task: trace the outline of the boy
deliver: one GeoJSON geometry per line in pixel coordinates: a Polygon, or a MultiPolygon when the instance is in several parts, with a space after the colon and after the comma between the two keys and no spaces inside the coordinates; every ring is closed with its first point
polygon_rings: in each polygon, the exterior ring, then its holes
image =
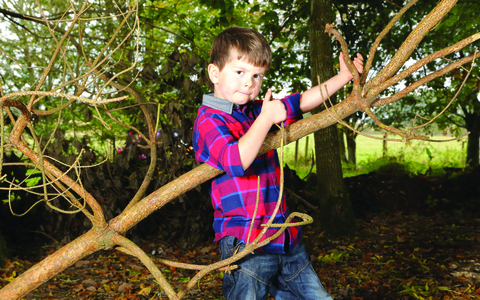
{"type": "MultiPolygon", "coordinates": [[[[263,101],[255,101],[260,89],[263,78],[271,63],[271,50],[265,38],[253,29],[238,27],[229,27],[216,37],[212,45],[208,74],[214,86],[214,94],[205,95],[194,126],[193,141],[198,163],[205,163],[226,172],[212,180],[210,193],[214,210],[214,220],[215,240],[220,242],[219,246],[223,259],[227,259],[257,237],[272,214],[279,195],[279,162],[276,150],[259,156],[259,150],[266,136],[274,124],[283,123],[288,125],[302,118],[302,113],[309,111],[323,102],[317,86],[301,94],[295,93],[281,100],[271,100],[271,89],[268,90],[263,101]],[[257,200],[257,177],[261,178],[258,206],[255,218],[251,226],[257,200]]],[[[289,227],[284,233],[266,245],[236,262],[239,268],[224,276],[222,291],[226,299],[266,299],[269,293],[276,299],[332,299],[324,289],[310,262],[301,240],[301,227],[289,227]]],[[[340,73],[322,84],[323,95],[327,95],[324,84],[331,95],[351,80],[353,76],[346,67],[341,53],[340,58],[340,73]]],[[[289,214],[284,197],[273,223],[283,223],[289,214]]],[[[362,57],[358,54],[354,62],[359,72],[363,70],[362,57]]],[[[264,238],[272,236],[278,229],[270,228],[264,238]]]]}

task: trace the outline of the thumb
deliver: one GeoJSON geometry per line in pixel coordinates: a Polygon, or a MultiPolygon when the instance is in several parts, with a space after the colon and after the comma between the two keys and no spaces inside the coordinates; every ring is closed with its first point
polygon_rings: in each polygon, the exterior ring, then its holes
{"type": "Polygon", "coordinates": [[[272,90],[269,88],[266,93],[264,99],[264,101],[268,101],[266,102],[270,101],[272,94],[272,90]]]}

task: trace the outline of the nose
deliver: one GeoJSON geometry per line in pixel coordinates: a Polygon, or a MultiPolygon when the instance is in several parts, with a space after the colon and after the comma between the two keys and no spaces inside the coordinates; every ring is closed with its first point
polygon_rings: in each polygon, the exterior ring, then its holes
{"type": "Polygon", "coordinates": [[[244,80],[244,86],[247,87],[251,88],[253,85],[253,81],[251,77],[247,76],[246,77],[244,80]]]}

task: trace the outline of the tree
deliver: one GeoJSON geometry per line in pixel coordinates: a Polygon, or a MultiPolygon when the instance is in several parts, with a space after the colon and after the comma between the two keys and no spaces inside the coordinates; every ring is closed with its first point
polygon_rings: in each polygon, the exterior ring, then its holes
{"type": "MultiPolygon", "coordinates": [[[[340,158],[338,137],[336,124],[316,132],[314,135],[315,139],[315,146],[318,187],[317,192],[319,200],[320,220],[322,227],[329,235],[338,236],[352,234],[357,228],[348,192],[343,180],[342,166],[340,158]]],[[[312,84],[316,85],[327,80],[333,76],[332,46],[330,39],[324,32],[325,25],[332,22],[333,18],[332,2],[329,0],[312,0],[312,9],[310,35],[310,52],[312,68],[312,84]]],[[[324,107],[319,107],[312,113],[318,113],[324,107]]],[[[335,103],[335,97],[329,96],[333,103],[335,103]]]]}
{"type": "MultiPolygon", "coordinates": [[[[131,5],[120,14],[109,14],[111,20],[125,26],[125,35],[114,34],[107,45],[99,45],[94,58],[81,56],[85,69],[68,81],[53,82],[52,90],[46,91],[40,89],[53,68],[59,61],[66,64],[66,72],[70,67],[63,59],[69,49],[76,53],[84,53],[80,44],[80,49],[66,47],[68,38],[87,7],[81,5],[77,8],[72,6],[69,10],[73,19],[63,19],[64,33],[54,42],[55,50],[47,66],[40,71],[41,84],[21,92],[1,90],[0,100],[13,128],[8,134],[8,144],[2,137],[2,151],[9,144],[29,158],[24,166],[41,170],[42,183],[39,187],[48,205],[53,197],[62,196],[68,200],[68,207],[83,213],[92,223],[91,229],[24,273],[0,290],[0,299],[18,299],[71,264],[96,251],[113,247],[137,257],[145,264],[171,299],[181,298],[206,272],[225,266],[261,245],[257,240],[250,244],[232,260],[219,262],[208,267],[197,267],[202,269],[178,294],[165,281],[162,274],[143,251],[124,236],[126,232],[154,211],[163,207],[169,202],[198,185],[218,175],[220,171],[216,170],[205,164],[200,166],[172,181],[146,196],[142,196],[151,178],[148,172],[136,195],[124,211],[107,222],[103,212],[96,198],[83,187],[78,175],[81,169],[77,159],[69,164],[66,171],[62,171],[44,155],[30,118],[32,113],[42,113],[34,108],[41,101],[54,101],[58,105],[43,114],[53,113],[65,108],[62,104],[62,98],[70,99],[68,104],[78,101],[84,105],[92,105],[93,109],[108,113],[114,122],[118,121],[111,104],[127,105],[130,109],[130,103],[121,101],[129,98],[137,103],[136,107],[141,110],[148,126],[145,133],[137,129],[138,133],[143,136],[152,158],[149,167],[155,169],[157,145],[155,139],[156,133],[155,110],[146,110],[146,105],[134,90],[120,84],[116,80],[119,74],[114,74],[110,77],[103,76],[109,65],[105,58],[113,55],[120,45],[136,32],[139,20],[135,16],[137,5],[131,5]],[[83,89],[89,83],[99,84],[94,91],[83,89]],[[72,86],[70,92],[57,92],[64,86],[72,86]],[[76,82],[78,86],[77,95],[73,93],[76,82]],[[107,93],[102,93],[101,86],[106,88],[107,93]],[[12,106],[16,108],[15,114],[10,110],[12,106]],[[55,186],[56,190],[46,190],[55,186]],[[28,127],[30,132],[23,132],[28,127]]],[[[440,76],[474,59],[474,55],[462,58],[414,83],[397,94],[387,98],[378,98],[382,91],[401,80],[434,59],[459,50],[480,38],[479,32],[453,45],[425,57],[404,71],[398,72],[425,35],[436,25],[455,4],[456,0],[441,0],[438,5],[411,33],[385,68],[368,81],[367,76],[378,45],[385,33],[391,28],[389,24],[376,41],[365,65],[365,72],[361,77],[356,73],[350,60],[346,61],[355,78],[352,92],[345,100],[326,110],[270,135],[262,146],[261,153],[278,148],[284,139],[289,143],[315,131],[332,125],[343,118],[361,110],[373,118],[380,127],[395,132],[407,140],[416,138],[428,139],[414,132],[404,132],[384,125],[371,111],[371,105],[381,106],[397,101],[423,83],[440,76]]],[[[342,36],[328,24],[325,29],[339,40],[346,58],[348,58],[348,48],[342,36]]],[[[12,178],[7,178],[12,184],[12,189],[25,189],[24,185],[16,184],[12,178]]],[[[414,0],[392,20],[392,24],[415,2],[414,0]]],[[[138,45],[132,37],[131,44],[138,45]]],[[[42,17],[43,22],[51,22],[42,17]]]]}
{"type": "MultiPolygon", "coordinates": [[[[420,112],[422,116],[430,119],[442,112],[437,106],[439,102],[448,107],[447,112],[439,117],[436,123],[440,129],[449,129],[459,137],[462,133],[459,129],[469,132],[466,150],[466,161],[468,166],[474,167],[479,165],[480,145],[480,75],[479,68],[470,63],[463,67],[452,70],[450,81],[440,78],[428,83],[426,88],[420,90],[420,96],[429,100],[420,112]],[[457,99],[450,105],[452,99],[457,99]],[[457,129],[451,127],[456,125],[457,129]]],[[[462,37],[458,33],[458,27],[467,34],[473,34],[479,30],[476,11],[480,10],[480,3],[476,1],[460,1],[450,12],[445,19],[424,43],[426,52],[438,51],[444,47],[447,43],[460,41],[462,37]],[[453,28],[450,24],[455,24],[457,29],[453,28]]],[[[467,48],[450,55],[446,56],[444,60],[437,61],[426,66],[429,71],[446,65],[452,59],[462,58],[472,54],[475,50],[467,48]]],[[[480,46],[478,41],[472,45],[480,46]]],[[[422,75],[417,74],[417,78],[422,75]]]]}
{"type": "MultiPolygon", "coordinates": [[[[387,126],[400,127],[410,127],[414,119],[416,130],[431,131],[429,127],[420,128],[421,124],[428,123],[430,119],[435,118],[436,124],[440,130],[451,130],[458,138],[462,133],[462,128],[469,132],[467,147],[467,160],[470,166],[475,166],[478,159],[477,127],[478,105],[477,96],[478,68],[472,69],[467,82],[468,88],[459,89],[468,72],[468,68],[463,70],[459,69],[452,71],[452,82],[442,77],[432,81],[420,89],[403,98],[402,102],[396,102],[386,106],[374,108],[375,114],[384,116],[381,121],[387,126]],[[458,89],[459,93],[455,101],[444,114],[436,118],[453,98],[458,89]]],[[[369,34],[379,32],[388,21],[384,18],[392,13],[392,8],[398,8],[394,2],[363,1],[359,3],[353,4],[348,1],[340,1],[336,6],[341,13],[348,18],[342,18],[339,27],[347,37],[349,48],[363,53],[366,41],[358,40],[357,32],[369,34]]],[[[411,60],[417,60],[431,52],[440,50],[453,41],[458,42],[464,36],[458,34],[460,27],[465,35],[474,34],[478,29],[475,12],[479,3],[475,1],[464,1],[460,0],[440,24],[424,39],[420,45],[411,55],[411,60]]],[[[426,1],[420,6],[406,12],[404,17],[394,26],[395,35],[388,34],[389,39],[382,43],[382,50],[374,60],[373,64],[378,68],[385,64],[405,39],[410,31],[421,21],[424,14],[434,8],[438,1],[426,1]]],[[[427,72],[444,67],[448,63],[448,59],[455,59],[472,54],[473,49],[464,49],[455,54],[447,55],[445,60],[438,59],[428,64],[403,80],[403,85],[407,86],[420,78],[425,76],[427,72]]],[[[355,122],[352,115],[344,121],[352,127],[355,122]]],[[[369,126],[374,125],[371,119],[361,118],[369,126]]],[[[399,92],[392,87],[384,95],[399,92]]],[[[356,136],[355,130],[346,137],[356,136]]],[[[353,147],[355,141],[349,141],[353,147]]]]}
{"type": "MultiPolygon", "coordinates": [[[[374,41],[364,36],[377,35],[388,25],[390,16],[394,15],[402,6],[401,4],[407,1],[375,1],[366,0],[357,2],[347,1],[335,1],[335,6],[337,13],[337,22],[339,30],[344,34],[348,46],[352,53],[357,52],[367,54],[374,41]]],[[[344,138],[346,142],[346,148],[344,161],[352,167],[356,168],[356,139],[359,133],[366,127],[375,126],[371,119],[365,117],[365,112],[357,112],[343,120],[348,126],[339,125],[341,133],[340,145],[345,147],[344,138]]],[[[388,39],[382,41],[381,49],[372,61],[372,70],[382,69],[405,39],[413,26],[404,26],[403,23],[410,22],[409,18],[403,18],[398,21],[393,30],[396,35],[388,34],[388,39]]],[[[408,101],[404,98],[400,105],[396,103],[388,106],[388,108],[379,108],[383,112],[375,111],[378,115],[386,115],[388,119],[382,118],[384,124],[395,127],[399,126],[403,127],[405,120],[410,120],[416,115],[407,110],[396,106],[402,106],[408,101]]],[[[394,88],[390,88],[381,93],[384,95],[395,93],[394,88]]],[[[422,13],[418,13],[419,7],[416,7],[418,16],[422,16],[433,8],[424,9],[422,13]]],[[[350,85],[347,90],[351,89],[350,85]]]]}

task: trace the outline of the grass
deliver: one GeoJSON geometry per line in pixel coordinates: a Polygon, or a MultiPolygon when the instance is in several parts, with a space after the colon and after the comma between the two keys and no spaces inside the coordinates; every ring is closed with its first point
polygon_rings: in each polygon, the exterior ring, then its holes
{"type": "MultiPolygon", "coordinates": [[[[383,141],[359,135],[356,140],[357,144],[357,167],[347,164],[343,164],[343,169],[344,177],[349,177],[368,173],[392,162],[397,162],[405,166],[406,171],[417,174],[424,173],[429,169],[434,173],[443,172],[444,167],[459,168],[465,168],[465,152],[467,137],[455,141],[443,142],[410,141],[409,143],[387,141],[387,155],[383,157],[383,141]]],[[[295,161],[296,143],[291,143],[286,146],[284,152],[285,162],[290,168],[294,169],[301,178],[307,176],[311,168],[312,162],[312,156],[314,152],[314,140],[313,134],[299,140],[297,158],[295,161]]],[[[452,137],[438,135],[438,136],[431,137],[435,140],[448,140],[452,137]]],[[[373,133],[374,136],[381,137],[382,135],[378,133],[373,133]]],[[[316,172],[316,168],[314,164],[312,172],[316,172]]]]}

